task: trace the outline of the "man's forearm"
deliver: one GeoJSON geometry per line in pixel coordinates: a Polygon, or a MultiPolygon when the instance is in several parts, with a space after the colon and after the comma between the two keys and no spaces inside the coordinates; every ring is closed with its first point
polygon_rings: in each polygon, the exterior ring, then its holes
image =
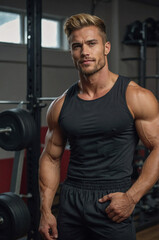
{"type": "Polygon", "coordinates": [[[54,197],[56,193],[57,189],[59,185],[60,179],[60,160],[56,160],[54,161],[44,156],[43,156],[40,161],[39,174],[39,178],[40,196],[40,200],[41,200],[40,204],[40,208],[41,212],[46,212],[51,211],[51,209],[54,197]]]}
{"type": "Polygon", "coordinates": [[[150,154],[146,160],[143,166],[142,171],[139,177],[129,190],[127,191],[127,195],[131,198],[135,204],[150,190],[157,181],[159,178],[159,149],[154,149],[150,154]]]}

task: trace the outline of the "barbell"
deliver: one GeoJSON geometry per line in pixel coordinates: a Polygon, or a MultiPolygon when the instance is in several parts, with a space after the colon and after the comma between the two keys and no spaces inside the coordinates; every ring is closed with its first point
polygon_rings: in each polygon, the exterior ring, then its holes
{"type": "Polygon", "coordinates": [[[31,220],[30,213],[27,207],[27,206],[21,198],[17,195],[11,192],[8,192],[0,194],[0,240],[14,240],[25,236],[28,232],[30,228],[31,224],[31,220]]]}
{"type": "Polygon", "coordinates": [[[28,111],[21,108],[12,108],[14,109],[9,109],[4,111],[0,113],[0,147],[7,151],[18,151],[26,148],[31,145],[35,138],[36,134],[36,125],[34,120],[32,116],[28,111]]]}

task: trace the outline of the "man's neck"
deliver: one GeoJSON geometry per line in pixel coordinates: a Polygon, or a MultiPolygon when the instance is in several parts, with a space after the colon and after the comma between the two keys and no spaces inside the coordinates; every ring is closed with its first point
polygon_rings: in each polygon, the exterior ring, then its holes
{"type": "Polygon", "coordinates": [[[79,93],[79,97],[86,99],[94,99],[100,97],[105,94],[111,89],[118,77],[119,76],[113,73],[108,70],[105,74],[95,74],[91,76],[85,77],[87,76],[80,76],[79,86],[80,90],[79,93]]]}

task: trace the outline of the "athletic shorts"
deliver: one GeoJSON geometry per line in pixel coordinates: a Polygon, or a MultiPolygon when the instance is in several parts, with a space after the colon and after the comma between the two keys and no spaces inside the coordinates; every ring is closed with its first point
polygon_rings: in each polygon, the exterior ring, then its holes
{"type": "Polygon", "coordinates": [[[78,181],[74,181],[67,179],[62,186],[60,196],[60,205],[58,217],[57,221],[58,223],[58,230],[59,240],[135,240],[136,236],[135,229],[133,221],[133,216],[131,216],[127,219],[119,223],[114,222],[110,219],[108,217],[104,209],[109,205],[109,202],[101,203],[98,202],[99,198],[110,193],[119,192],[126,192],[130,188],[131,184],[131,180],[118,181],[96,182],[78,181]]]}

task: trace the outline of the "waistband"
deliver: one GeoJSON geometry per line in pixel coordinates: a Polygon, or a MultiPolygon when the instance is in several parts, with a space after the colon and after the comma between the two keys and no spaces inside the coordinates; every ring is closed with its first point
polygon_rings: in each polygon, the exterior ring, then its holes
{"type": "Polygon", "coordinates": [[[111,190],[129,189],[131,187],[132,183],[131,178],[128,178],[120,180],[105,180],[107,181],[100,180],[94,181],[96,180],[88,180],[78,179],[67,178],[64,183],[64,185],[66,185],[82,189],[95,190],[111,190]]]}

